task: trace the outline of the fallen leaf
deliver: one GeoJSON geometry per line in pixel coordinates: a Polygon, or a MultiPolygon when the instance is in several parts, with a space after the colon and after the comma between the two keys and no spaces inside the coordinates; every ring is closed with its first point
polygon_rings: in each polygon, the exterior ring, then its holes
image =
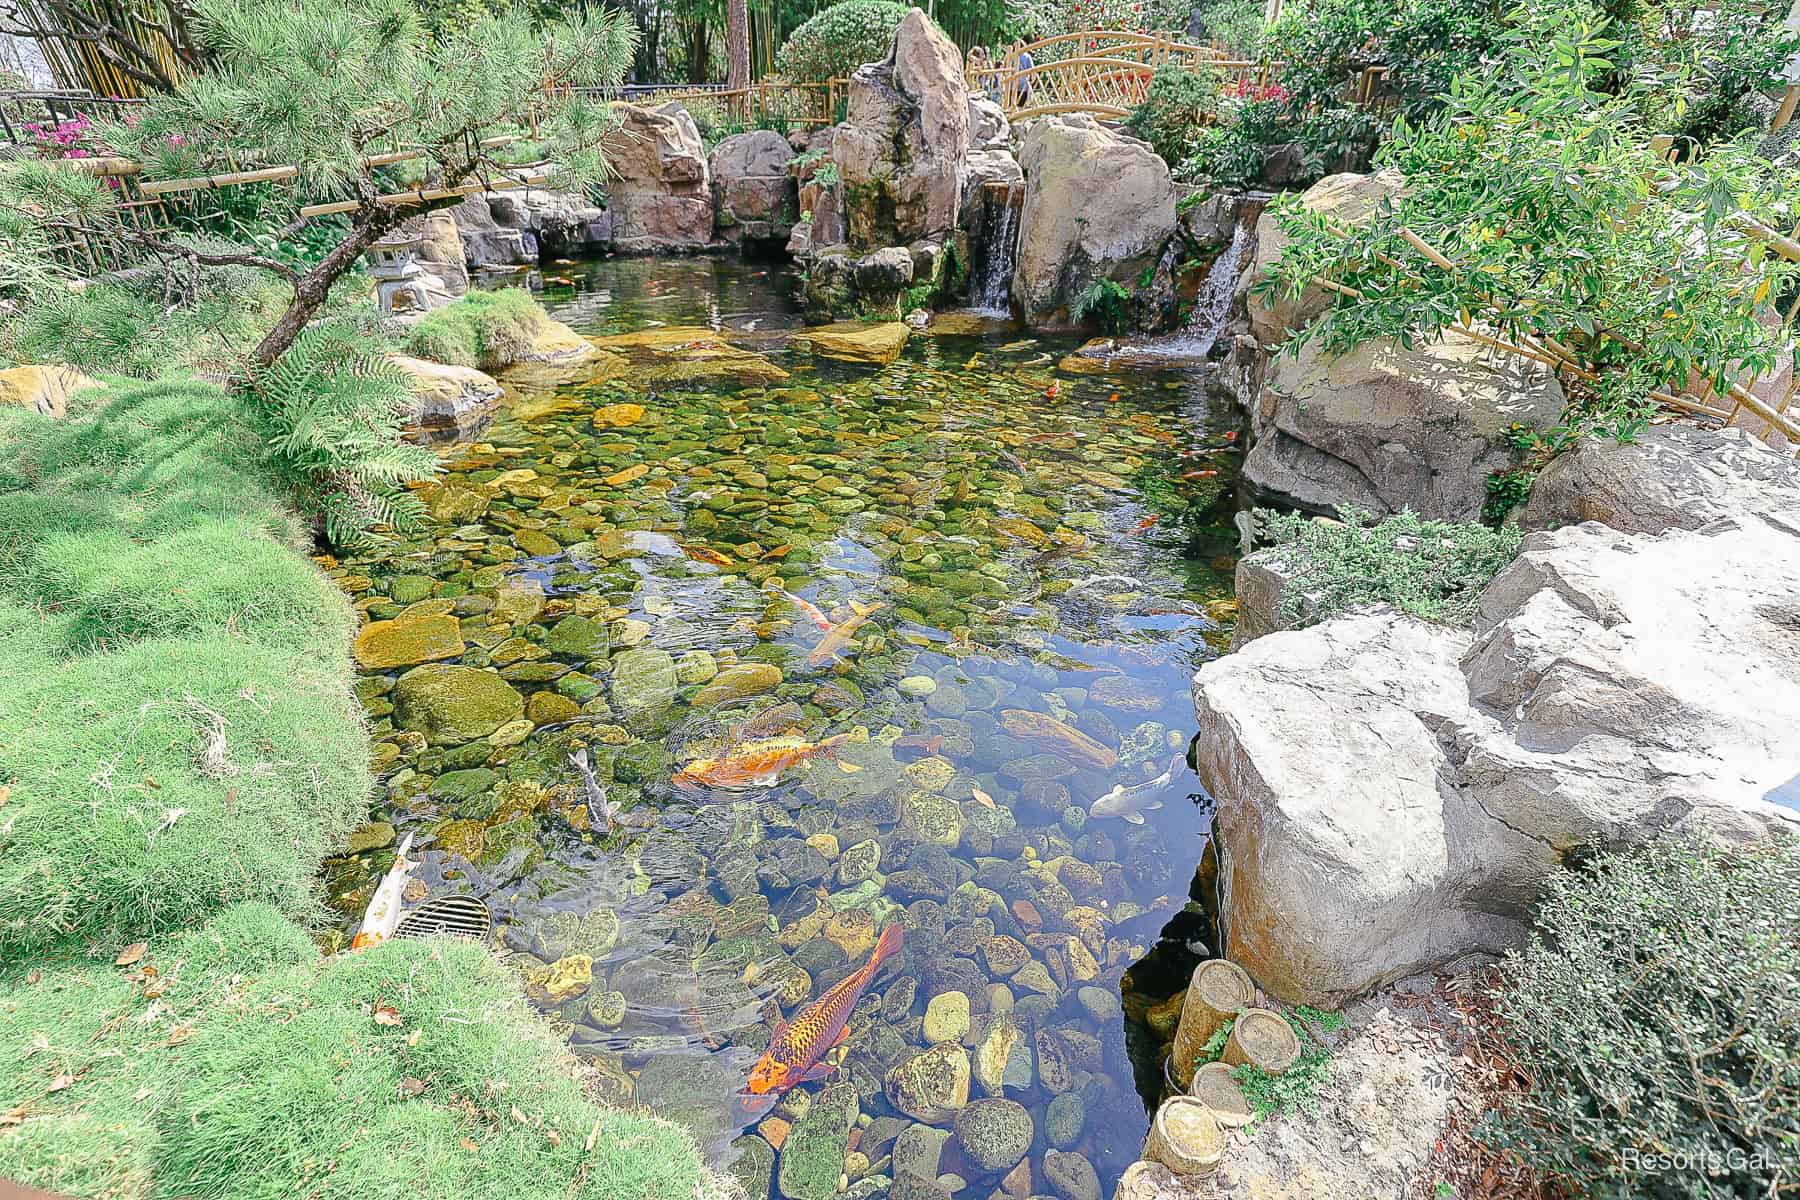
{"type": "Polygon", "coordinates": [[[602,1118],[596,1118],[595,1123],[590,1133],[584,1143],[584,1151],[591,1152],[597,1143],[602,1126],[602,1118]]]}
{"type": "Polygon", "coordinates": [[[34,985],[41,981],[42,977],[42,970],[33,970],[25,977],[28,984],[34,985]]]}
{"type": "Polygon", "coordinates": [[[971,791],[974,800],[983,805],[991,809],[997,807],[996,803],[990,795],[978,787],[972,787],[971,791]]]}
{"type": "Polygon", "coordinates": [[[378,1004],[374,1009],[373,1018],[376,1024],[386,1026],[398,1026],[402,1023],[398,1010],[391,1006],[378,1004]]]}
{"type": "Polygon", "coordinates": [[[547,1130],[546,1135],[547,1139],[553,1147],[560,1147],[561,1141],[560,1134],[554,1130],[547,1130]]]}
{"type": "Polygon", "coordinates": [[[516,1121],[523,1124],[529,1124],[529,1121],[525,1114],[515,1105],[510,1108],[510,1116],[516,1121]]]}
{"type": "Polygon", "coordinates": [[[137,942],[124,947],[115,958],[115,966],[126,966],[134,964],[141,959],[147,950],[147,942],[137,942]]]}
{"type": "Polygon", "coordinates": [[[465,1150],[473,1153],[478,1152],[480,1148],[478,1144],[469,1138],[465,1137],[460,1139],[459,1145],[465,1150]]]}
{"type": "Polygon", "coordinates": [[[55,1077],[50,1084],[47,1091],[53,1093],[67,1089],[75,1083],[75,1076],[64,1073],[55,1077]]]}
{"type": "Polygon", "coordinates": [[[0,785],[0,806],[4,806],[10,798],[11,790],[10,785],[0,785]]]}
{"type": "Polygon", "coordinates": [[[421,1031],[417,1030],[413,1030],[406,1035],[405,1040],[408,1046],[416,1046],[421,1038],[421,1031]]]}
{"type": "Polygon", "coordinates": [[[21,1125],[25,1119],[26,1107],[23,1103],[0,1115],[0,1128],[21,1125]]]}
{"type": "Polygon", "coordinates": [[[406,1077],[399,1083],[399,1090],[402,1095],[409,1096],[416,1096],[422,1093],[426,1088],[425,1082],[415,1077],[406,1077]]]}
{"type": "Polygon", "coordinates": [[[176,1026],[172,1029],[166,1043],[170,1046],[177,1045],[191,1037],[195,1031],[192,1024],[176,1026]]]}

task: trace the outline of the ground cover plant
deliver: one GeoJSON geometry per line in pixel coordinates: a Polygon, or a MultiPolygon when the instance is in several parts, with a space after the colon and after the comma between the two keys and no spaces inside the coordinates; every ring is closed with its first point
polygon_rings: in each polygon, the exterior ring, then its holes
{"type": "Polygon", "coordinates": [[[495,370],[508,365],[533,344],[534,336],[550,322],[541,305],[524,289],[475,290],[449,305],[426,314],[408,331],[404,345],[406,353],[448,364],[495,370]]]}
{"type": "Polygon", "coordinates": [[[370,785],[365,719],[351,696],[349,602],[305,557],[311,534],[288,507],[240,399],[193,379],[167,379],[78,395],[66,420],[0,409],[0,723],[0,1177],[76,1195],[118,1197],[427,1196],[702,1197],[714,1186],[686,1132],[655,1118],[601,1109],[586,1100],[555,1039],[526,1011],[516,978],[477,944],[404,942],[325,960],[303,928],[320,914],[314,890],[320,861],[365,814],[370,785]]]}
{"type": "Polygon", "coordinates": [[[1256,510],[1258,539],[1274,543],[1257,554],[1285,574],[1280,615],[1289,627],[1315,624],[1362,606],[1385,604],[1420,618],[1450,624],[1467,623],[1477,612],[1481,593],[1497,574],[1516,557],[1523,535],[1515,528],[1492,529],[1476,524],[1424,520],[1409,510],[1377,520],[1372,514],[1348,506],[1339,510],[1337,521],[1322,521],[1305,514],[1256,510]]]}
{"type": "Polygon", "coordinates": [[[1781,1195],[1800,1147],[1800,846],[1790,839],[1768,845],[1730,849],[1693,839],[1673,838],[1628,851],[1609,852],[1554,874],[1538,910],[1532,943],[1506,959],[1496,1000],[1503,1032],[1528,1082],[1523,1094],[1493,1122],[1489,1137],[1566,1181],[1580,1195],[1602,1198],[1713,1198],[1781,1195]]]}

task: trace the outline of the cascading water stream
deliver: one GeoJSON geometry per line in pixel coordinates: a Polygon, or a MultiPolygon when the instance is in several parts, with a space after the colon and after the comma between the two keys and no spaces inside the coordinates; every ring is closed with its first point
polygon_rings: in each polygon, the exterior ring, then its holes
{"type": "Polygon", "coordinates": [[[1244,258],[1254,239],[1254,226],[1241,221],[1235,228],[1231,242],[1218,256],[1198,292],[1188,320],[1178,339],[1194,357],[1203,358],[1210,354],[1227,322],[1244,258]]]}
{"type": "Polygon", "coordinates": [[[1005,313],[1009,311],[1011,282],[1014,271],[1020,207],[1015,201],[1014,190],[1019,184],[993,185],[988,194],[987,215],[988,236],[986,240],[984,269],[977,283],[972,299],[974,307],[979,310],[1005,313]]]}

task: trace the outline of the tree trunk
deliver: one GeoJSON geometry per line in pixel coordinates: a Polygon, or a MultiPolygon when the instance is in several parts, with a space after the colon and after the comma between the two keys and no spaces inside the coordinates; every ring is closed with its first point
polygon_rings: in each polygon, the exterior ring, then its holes
{"type": "Polygon", "coordinates": [[[252,360],[258,368],[266,369],[289,348],[300,332],[327,300],[332,285],[353,267],[356,261],[373,242],[414,214],[412,208],[368,206],[355,214],[350,235],[295,283],[290,303],[278,321],[252,352],[252,360]]]}
{"type": "MultiPolygon", "coordinates": [[[[727,32],[728,54],[728,88],[735,90],[747,88],[750,82],[750,53],[748,0],[728,0],[728,25],[727,32]]],[[[739,106],[740,120],[747,116],[747,97],[734,98],[734,106],[739,106]]]]}

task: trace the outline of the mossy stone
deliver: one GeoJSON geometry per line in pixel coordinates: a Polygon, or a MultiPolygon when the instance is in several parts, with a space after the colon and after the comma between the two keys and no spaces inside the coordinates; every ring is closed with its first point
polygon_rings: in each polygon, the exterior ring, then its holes
{"type": "Polygon", "coordinates": [[[400,728],[422,733],[435,744],[454,745],[484,737],[523,715],[524,702],[520,694],[493,672],[467,666],[434,663],[417,667],[402,675],[394,687],[395,724],[400,728]]]}

